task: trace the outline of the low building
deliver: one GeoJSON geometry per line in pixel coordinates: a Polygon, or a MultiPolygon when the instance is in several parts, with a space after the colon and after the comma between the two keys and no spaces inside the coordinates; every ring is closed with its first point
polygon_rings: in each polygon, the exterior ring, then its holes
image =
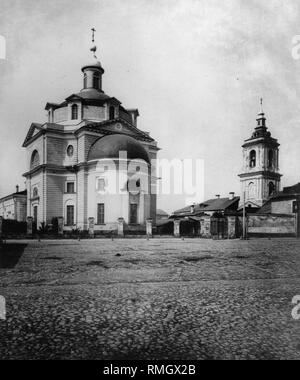
{"type": "Polygon", "coordinates": [[[18,185],[15,192],[0,199],[0,216],[6,219],[15,220],[21,222],[27,221],[26,220],[27,197],[27,190],[19,191],[18,185]]]}
{"type": "Polygon", "coordinates": [[[232,214],[237,212],[240,200],[240,197],[236,197],[234,193],[230,193],[230,198],[221,198],[218,194],[215,199],[211,199],[199,204],[195,204],[176,211],[171,215],[171,218],[187,218],[191,217],[207,215],[212,216],[216,213],[224,215],[232,214]]]}
{"type": "Polygon", "coordinates": [[[208,200],[200,204],[195,204],[176,211],[170,216],[170,220],[173,220],[174,226],[174,236],[197,236],[209,238],[209,237],[216,236],[222,238],[226,236],[236,237],[236,227],[234,227],[234,233],[230,232],[229,227],[228,218],[232,217],[234,220],[234,224],[236,224],[240,199],[240,197],[236,197],[234,193],[230,193],[230,198],[222,198],[218,195],[216,198],[208,200]]]}
{"type": "Polygon", "coordinates": [[[160,223],[161,222],[169,219],[169,214],[163,210],[161,209],[157,209],[156,214],[156,223],[160,223]]]}
{"type": "Polygon", "coordinates": [[[263,206],[259,211],[260,214],[280,214],[291,215],[297,213],[295,208],[296,202],[300,200],[300,183],[297,184],[289,187],[285,187],[282,192],[280,192],[269,199],[263,206]]]}

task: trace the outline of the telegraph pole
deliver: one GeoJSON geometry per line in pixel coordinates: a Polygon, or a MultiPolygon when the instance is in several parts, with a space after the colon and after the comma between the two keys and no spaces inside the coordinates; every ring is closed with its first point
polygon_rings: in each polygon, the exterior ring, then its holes
{"type": "Polygon", "coordinates": [[[243,240],[246,240],[246,234],[247,236],[246,231],[246,193],[244,190],[243,197],[243,240]]]}

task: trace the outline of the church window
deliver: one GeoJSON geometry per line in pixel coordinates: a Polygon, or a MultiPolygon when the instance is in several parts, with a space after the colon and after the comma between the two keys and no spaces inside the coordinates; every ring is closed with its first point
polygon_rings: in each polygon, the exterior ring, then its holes
{"type": "Polygon", "coordinates": [[[38,218],[38,206],[34,206],[33,209],[33,220],[36,225],[38,218]]]}
{"type": "Polygon", "coordinates": [[[93,88],[96,89],[100,89],[100,77],[98,73],[95,73],[93,76],[93,88]]]}
{"type": "Polygon", "coordinates": [[[250,184],[249,182],[248,189],[248,193],[249,199],[254,199],[255,197],[255,185],[252,181],[250,184]]]}
{"type": "Polygon", "coordinates": [[[84,77],[84,89],[88,88],[87,87],[87,75],[85,72],[84,77]]]}
{"type": "Polygon", "coordinates": [[[273,165],[274,158],[274,154],[273,150],[269,150],[268,157],[268,166],[270,169],[273,165]]]}
{"type": "Polygon", "coordinates": [[[71,110],[71,119],[74,120],[78,119],[78,105],[74,104],[73,103],[71,110]]]}
{"type": "Polygon", "coordinates": [[[97,189],[99,192],[103,192],[105,191],[106,183],[105,178],[98,178],[97,181],[97,189]]]}
{"type": "Polygon", "coordinates": [[[38,189],[39,188],[35,187],[33,189],[33,195],[32,193],[33,197],[34,198],[38,197],[38,189]]]}
{"type": "Polygon", "coordinates": [[[67,189],[66,187],[67,193],[75,193],[75,183],[73,182],[67,182],[67,189]]]}
{"type": "Polygon", "coordinates": [[[253,149],[250,153],[250,168],[252,168],[256,167],[256,151],[254,150],[253,149]]]}
{"type": "Polygon", "coordinates": [[[66,215],[67,217],[67,221],[66,221],[68,226],[70,226],[74,225],[74,206],[72,205],[67,205],[66,215]]]}
{"type": "Polygon", "coordinates": [[[113,120],[115,117],[115,108],[112,106],[110,106],[109,109],[109,120],[113,120]]]}
{"type": "Polygon", "coordinates": [[[270,182],[269,185],[269,196],[272,196],[274,193],[276,188],[273,182],[270,182]]]}
{"type": "Polygon", "coordinates": [[[104,203],[99,203],[97,206],[97,224],[104,224],[105,222],[105,207],[104,203]]]}
{"type": "Polygon", "coordinates": [[[70,144],[67,148],[67,155],[70,157],[72,157],[74,152],[74,147],[71,145],[70,144]]]}
{"type": "Polygon", "coordinates": [[[32,169],[40,165],[40,161],[39,154],[37,150],[34,150],[31,157],[31,169],[32,169]]]}
{"type": "Polygon", "coordinates": [[[138,205],[136,204],[130,204],[130,224],[137,224],[137,211],[138,205]]]}

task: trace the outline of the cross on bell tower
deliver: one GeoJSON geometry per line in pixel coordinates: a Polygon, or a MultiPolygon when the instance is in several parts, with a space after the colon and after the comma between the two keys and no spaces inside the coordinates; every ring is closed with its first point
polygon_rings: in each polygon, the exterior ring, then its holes
{"type": "Polygon", "coordinates": [[[242,174],[239,175],[241,183],[242,194],[245,194],[245,198],[246,206],[260,208],[271,196],[280,191],[281,179],[281,174],[279,174],[279,145],[278,140],[273,138],[266,125],[266,118],[263,109],[263,100],[261,97],[260,102],[260,112],[256,120],[257,124],[251,138],[246,140],[243,145],[243,167],[242,174]]]}

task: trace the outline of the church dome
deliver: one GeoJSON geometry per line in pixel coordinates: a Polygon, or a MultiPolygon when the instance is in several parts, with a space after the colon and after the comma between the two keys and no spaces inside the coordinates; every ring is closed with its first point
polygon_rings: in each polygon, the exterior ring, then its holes
{"type": "Polygon", "coordinates": [[[106,95],[102,90],[92,89],[93,88],[89,88],[87,89],[82,89],[79,93],[75,94],[75,95],[80,97],[86,100],[95,100],[104,101],[110,99],[110,96],[106,95]]]}
{"type": "Polygon", "coordinates": [[[90,60],[92,61],[88,63],[83,66],[81,70],[84,71],[85,69],[92,68],[96,69],[101,70],[104,72],[104,69],[103,69],[101,64],[100,61],[99,61],[95,59],[96,60],[90,60]]]}
{"type": "Polygon", "coordinates": [[[130,136],[119,134],[114,134],[99,138],[91,147],[88,156],[88,161],[93,160],[109,158],[110,159],[119,159],[119,152],[123,151],[127,151],[127,159],[133,160],[136,159],[140,159],[150,163],[150,159],[148,154],[144,147],[136,140],[130,136]]]}

